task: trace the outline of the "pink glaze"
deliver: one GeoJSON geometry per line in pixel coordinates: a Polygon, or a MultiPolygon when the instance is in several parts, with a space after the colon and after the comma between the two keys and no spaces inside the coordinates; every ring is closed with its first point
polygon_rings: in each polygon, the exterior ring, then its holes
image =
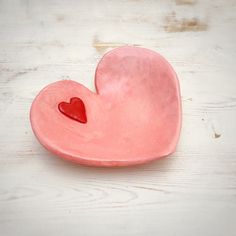
{"type": "Polygon", "coordinates": [[[147,49],[126,46],[115,49],[104,55],[96,68],[95,81],[97,93],[92,92],[82,85],[74,81],[66,80],[53,83],[44,88],[37,96],[32,105],[30,115],[32,128],[40,143],[52,152],[63,158],[86,165],[103,166],[124,166],[142,163],[168,155],[174,151],[179,137],[181,122],[181,106],[179,85],[176,74],[168,62],[157,53],[147,49]],[[81,123],[66,116],[59,111],[58,106],[61,102],[69,102],[72,97],[80,98],[85,106],[87,119],[87,123],[81,123]]]}

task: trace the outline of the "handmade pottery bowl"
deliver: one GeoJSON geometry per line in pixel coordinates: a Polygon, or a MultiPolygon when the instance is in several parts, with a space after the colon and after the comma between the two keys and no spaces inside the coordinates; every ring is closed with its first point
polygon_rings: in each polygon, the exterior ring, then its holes
{"type": "Polygon", "coordinates": [[[92,92],[81,84],[68,80],[59,81],[49,85],[42,90],[33,101],[30,113],[30,117],[32,128],[40,143],[50,151],[65,159],[82,164],[97,166],[124,166],[144,163],[170,154],[175,150],[180,133],[181,123],[181,104],[179,84],[176,74],[171,66],[161,55],[148,49],[126,46],[112,50],[103,56],[96,69],[95,78],[96,92],[92,92]]]}

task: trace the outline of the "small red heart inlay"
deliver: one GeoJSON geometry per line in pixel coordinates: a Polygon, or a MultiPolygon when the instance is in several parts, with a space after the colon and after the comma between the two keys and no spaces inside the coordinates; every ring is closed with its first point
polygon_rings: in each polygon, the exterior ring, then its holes
{"type": "Polygon", "coordinates": [[[82,123],[86,123],[87,121],[87,119],[85,107],[84,103],[80,98],[76,97],[72,97],[70,100],[70,103],[64,102],[59,103],[58,106],[59,111],[66,116],[74,120],[78,121],[82,123]]]}

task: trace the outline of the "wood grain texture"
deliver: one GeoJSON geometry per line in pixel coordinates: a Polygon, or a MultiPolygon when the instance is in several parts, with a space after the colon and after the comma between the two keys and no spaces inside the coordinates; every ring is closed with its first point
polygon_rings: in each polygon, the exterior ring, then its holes
{"type": "Polygon", "coordinates": [[[0,234],[5,236],[58,235],[115,235],[133,235],[137,236],[162,235],[205,235],[209,236],[236,235],[236,144],[235,140],[236,124],[236,69],[235,65],[236,51],[235,16],[236,0],[194,1],[155,0],[123,1],[110,0],[90,1],[75,0],[65,1],[34,1],[24,0],[14,1],[0,0],[0,234]],[[70,79],[77,81],[94,90],[93,77],[97,62],[105,52],[115,47],[127,44],[146,47],[161,53],[171,62],[179,77],[182,92],[183,112],[183,126],[177,152],[170,157],[144,165],[134,167],[109,169],[84,167],[66,162],[50,154],[40,146],[32,133],[29,122],[29,110],[32,100],[42,87],[57,80],[70,79]]]}

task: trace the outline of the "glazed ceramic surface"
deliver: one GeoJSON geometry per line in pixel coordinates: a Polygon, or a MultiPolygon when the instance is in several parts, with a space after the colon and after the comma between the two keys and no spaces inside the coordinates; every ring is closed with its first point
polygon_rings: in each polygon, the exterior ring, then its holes
{"type": "Polygon", "coordinates": [[[41,144],[54,153],[63,158],[86,165],[105,166],[124,166],[142,163],[168,155],[175,150],[179,136],[181,124],[181,106],[179,84],[176,74],[168,62],[157,53],[147,49],[125,46],[113,50],[104,55],[97,67],[95,77],[96,92],[92,92],[81,84],[74,81],[66,80],[56,82],[45,87],[36,97],[31,108],[30,117],[33,130],[41,144]]]}

